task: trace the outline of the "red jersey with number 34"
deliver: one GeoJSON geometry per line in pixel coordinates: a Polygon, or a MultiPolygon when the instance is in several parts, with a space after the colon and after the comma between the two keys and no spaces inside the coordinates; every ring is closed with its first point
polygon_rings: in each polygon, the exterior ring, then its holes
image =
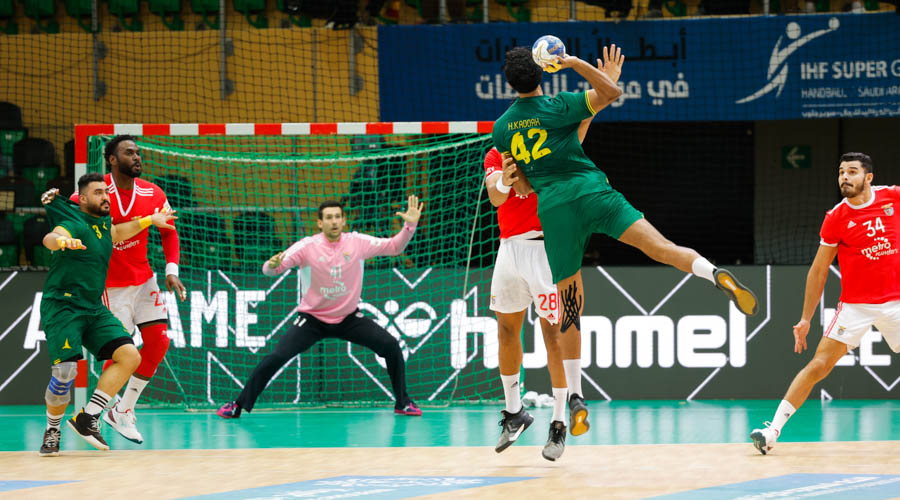
{"type": "MultiPolygon", "coordinates": [[[[105,177],[110,200],[110,213],[113,224],[123,223],[170,208],[165,195],[159,187],[150,182],[135,178],[133,191],[118,189],[108,172],[105,177]]],[[[106,281],[107,288],[141,285],[154,276],[147,257],[147,249],[149,228],[145,228],[133,237],[114,245],[106,281]]],[[[179,264],[179,244],[177,231],[159,228],[160,234],[167,262],[179,264]]],[[[71,196],[72,201],[78,202],[78,192],[71,196]]],[[[169,223],[174,225],[175,220],[169,223]]]]}
{"type": "MultiPolygon", "coordinates": [[[[506,201],[498,207],[498,222],[500,229],[500,237],[503,239],[533,231],[543,232],[537,213],[537,195],[533,193],[523,196],[516,193],[516,189],[512,188],[506,201]]],[[[496,171],[502,173],[502,156],[496,148],[491,148],[486,155],[484,161],[485,174],[487,178],[496,171]]]]}
{"type": "Polygon", "coordinates": [[[841,303],[879,304],[900,299],[900,201],[900,189],[896,186],[872,186],[873,195],[870,201],[862,205],[852,205],[845,198],[826,214],[820,233],[822,245],[836,247],[841,274],[841,303]]]}

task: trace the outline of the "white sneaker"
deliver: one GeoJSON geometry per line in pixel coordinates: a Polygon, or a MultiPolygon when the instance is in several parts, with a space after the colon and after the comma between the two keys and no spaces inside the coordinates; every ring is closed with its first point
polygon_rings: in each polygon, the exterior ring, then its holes
{"type": "Polygon", "coordinates": [[[127,439],[138,444],[143,443],[143,437],[136,428],[136,417],[133,410],[130,409],[123,412],[118,411],[118,405],[103,413],[103,420],[121,435],[127,439]]]}
{"type": "Polygon", "coordinates": [[[763,455],[772,450],[777,440],[779,435],[778,431],[770,427],[770,422],[764,422],[765,428],[753,430],[750,435],[754,445],[763,455]]]}

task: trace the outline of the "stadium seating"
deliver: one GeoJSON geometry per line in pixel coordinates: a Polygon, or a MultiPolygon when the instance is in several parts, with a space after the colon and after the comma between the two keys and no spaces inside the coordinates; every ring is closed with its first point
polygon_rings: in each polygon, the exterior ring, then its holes
{"type": "Polygon", "coordinates": [[[25,16],[35,21],[35,26],[38,31],[42,31],[48,33],[59,33],[59,25],[55,17],[55,0],[23,0],[25,11],[25,16]]]}
{"type": "Polygon", "coordinates": [[[129,31],[143,31],[143,25],[139,17],[140,8],[139,4],[139,0],[108,0],[110,13],[119,19],[122,28],[129,31]]]}
{"type": "Polygon", "coordinates": [[[163,25],[169,29],[175,31],[180,31],[184,29],[184,22],[181,18],[181,0],[149,0],[149,8],[151,12],[159,16],[162,20],[163,25]]]}
{"type": "Polygon", "coordinates": [[[235,10],[243,14],[250,25],[256,28],[264,28],[268,27],[268,20],[265,13],[266,7],[265,0],[234,0],[234,6],[235,10]]]}
{"type": "MultiPolygon", "coordinates": [[[[22,121],[21,110],[17,105],[7,102],[0,102],[0,173],[6,174],[12,169],[14,154],[14,145],[20,141],[27,137],[27,130],[23,125],[22,121]]],[[[3,0],[0,0],[1,5],[3,0]]]]}
{"type": "Polygon", "coordinates": [[[92,6],[91,0],[66,0],[66,10],[68,15],[76,20],[79,26],[86,32],[91,32],[92,28],[91,26],[92,6]]]}
{"type": "Polygon", "coordinates": [[[50,250],[43,246],[43,237],[52,230],[50,223],[45,215],[39,214],[33,215],[24,222],[23,231],[23,243],[26,260],[30,265],[37,266],[49,266],[50,262],[50,250]]]}
{"type": "Polygon", "coordinates": [[[8,267],[18,265],[18,247],[17,238],[13,222],[5,218],[0,219],[0,267],[8,267]]]}
{"type": "Polygon", "coordinates": [[[235,247],[236,258],[238,263],[245,267],[259,266],[272,255],[283,249],[281,241],[276,236],[275,222],[272,216],[266,213],[257,211],[243,213],[233,220],[234,233],[244,235],[244,240],[241,245],[235,247]]]}
{"type": "Polygon", "coordinates": [[[221,269],[226,270],[232,267],[231,243],[223,221],[217,214],[201,213],[191,213],[184,216],[185,224],[179,230],[182,251],[182,255],[186,255],[192,267],[198,269],[221,269]]]}
{"type": "Polygon", "coordinates": [[[211,29],[219,29],[219,0],[191,0],[190,2],[192,11],[202,17],[202,22],[196,27],[200,29],[205,26],[211,29]]]}
{"type": "Polygon", "coordinates": [[[14,0],[0,0],[0,21],[4,21],[0,26],[0,32],[4,33],[8,35],[13,35],[18,33],[18,26],[14,19],[15,15],[15,7],[14,0]]]}

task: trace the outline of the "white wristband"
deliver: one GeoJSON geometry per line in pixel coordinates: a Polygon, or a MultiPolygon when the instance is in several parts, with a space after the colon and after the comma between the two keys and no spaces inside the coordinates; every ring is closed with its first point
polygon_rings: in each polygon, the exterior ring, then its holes
{"type": "Polygon", "coordinates": [[[166,270],[166,275],[173,275],[177,277],[178,277],[179,273],[179,268],[178,264],[170,262],[166,264],[165,272],[166,270]]]}
{"type": "Polygon", "coordinates": [[[507,194],[511,191],[511,186],[508,186],[502,183],[502,177],[503,176],[499,177],[496,183],[496,188],[500,193],[507,194]]]}

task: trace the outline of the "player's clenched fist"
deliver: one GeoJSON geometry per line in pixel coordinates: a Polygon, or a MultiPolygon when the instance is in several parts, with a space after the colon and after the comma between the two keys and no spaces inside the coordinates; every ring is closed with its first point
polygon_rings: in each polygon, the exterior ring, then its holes
{"type": "Polygon", "coordinates": [[[49,190],[42,194],[41,199],[41,204],[45,205],[49,204],[56,196],[59,192],[59,190],[55,188],[49,190]]]}
{"type": "Polygon", "coordinates": [[[69,250],[82,250],[86,249],[81,240],[76,238],[70,238],[63,236],[57,238],[56,242],[60,250],[64,251],[68,249],[69,250]]]}
{"type": "Polygon", "coordinates": [[[284,252],[281,252],[271,257],[267,262],[267,264],[272,270],[280,266],[283,260],[284,252]]]}

